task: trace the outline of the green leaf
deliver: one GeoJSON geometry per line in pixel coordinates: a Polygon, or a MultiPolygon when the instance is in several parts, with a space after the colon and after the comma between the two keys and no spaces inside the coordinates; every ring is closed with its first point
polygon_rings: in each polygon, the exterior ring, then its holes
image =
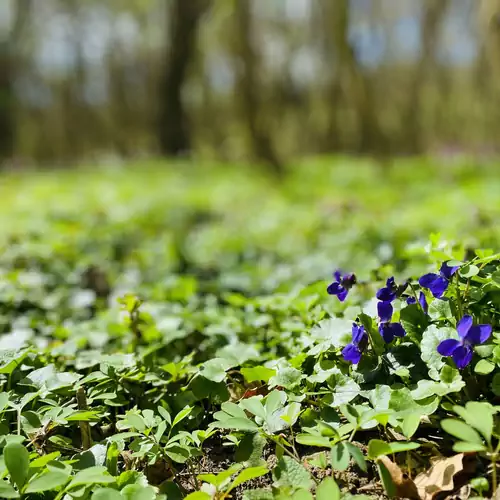
{"type": "Polygon", "coordinates": [[[391,455],[392,450],[389,444],[384,441],[377,439],[371,439],[368,444],[368,458],[372,460],[376,460],[379,456],[386,455],[391,455]]]}
{"type": "Polygon", "coordinates": [[[118,459],[121,453],[118,444],[115,442],[110,442],[107,448],[106,453],[106,459],[105,457],[107,471],[114,476],[118,476],[118,459]]]}
{"type": "Polygon", "coordinates": [[[340,405],[348,403],[354,399],[358,395],[361,388],[354,380],[349,377],[345,376],[346,377],[337,377],[336,382],[332,396],[332,401],[331,406],[335,408],[340,406],[340,405]]]}
{"type": "Polygon", "coordinates": [[[400,442],[400,441],[388,443],[377,439],[374,439],[369,442],[368,451],[368,455],[370,459],[375,459],[379,456],[403,452],[408,451],[419,448],[421,446],[417,443],[409,442],[400,442]]]}
{"type": "MultiPolygon", "coordinates": [[[[386,348],[385,343],[378,330],[374,325],[374,321],[371,317],[364,313],[360,313],[359,316],[360,321],[364,327],[369,336],[371,344],[372,344],[376,355],[379,356],[384,353],[386,348]]],[[[350,338],[346,343],[350,342],[350,338]]]]}
{"type": "Polygon", "coordinates": [[[266,438],[257,433],[248,433],[243,437],[238,446],[235,453],[235,460],[238,462],[243,462],[247,466],[258,466],[262,461],[262,453],[267,442],[266,438]]]}
{"type": "Polygon", "coordinates": [[[351,456],[362,471],[367,472],[367,466],[365,458],[361,450],[355,445],[349,442],[345,442],[346,445],[351,456]]]}
{"type": "Polygon", "coordinates": [[[242,500],[275,500],[273,493],[269,490],[261,488],[255,488],[257,489],[243,491],[243,495],[242,500]]]}
{"type": "Polygon", "coordinates": [[[233,481],[227,492],[231,491],[239,485],[245,482],[261,476],[265,475],[270,471],[265,467],[249,467],[239,473],[233,481]]]}
{"type": "Polygon", "coordinates": [[[340,489],[334,479],[330,477],[326,477],[320,484],[316,490],[316,500],[340,500],[341,496],[340,489]]]}
{"type": "Polygon", "coordinates": [[[377,466],[381,480],[383,486],[386,493],[389,498],[393,498],[396,497],[397,490],[393,480],[390,472],[382,461],[377,461],[377,466]]]}
{"type": "Polygon", "coordinates": [[[348,404],[347,404],[339,406],[342,413],[350,423],[351,423],[355,426],[359,425],[360,415],[358,411],[354,405],[348,404]]]}
{"type": "Polygon", "coordinates": [[[243,408],[243,400],[240,404],[240,406],[232,402],[226,402],[221,405],[221,410],[225,413],[233,417],[240,418],[248,418],[243,408]]]}
{"type": "Polygon", "coordinates": [[[45,467],[48,463],[58,458],[58,457],[62,454],[58,451],[45,455],[43,455],[37,458],[30,462],[30,469],[34,469],[41,468],[45,467]]]}
{"type": "Polygon", "coordinates": [[[313,446],[330,448],[331,445],[330,440],[328,437],[304,433],[296,435],[296,441],[300,444],[307,446],[313,446]]]}
{"type": "Polygon", "coordinates": [[[201,480],[209,483],[218,487],[219,487],[228,479],[242,468],[242,464],[234,464],[227,469],[217,474],[201,474],[196,477],[201,480]]]}
{"type": "Polygon", "coordinates": [[[124,488],[127,484],[140,484],[147,485],[147,478],[141,473],[137,471],[131,470],[127,470],[123,472],[116,478],[116,486],[120,489],[124,488]]]}
{"type": "Polygon", "coordinates": [[[442,356],[437,351],[437,347],[441,341],[451,338],[458,339],[458,334],[454,329],[446,327],[444,328],[439,328],[431,324],[423,334],[421,344],[421,358],[426,363],[429,368],[429,376],[435,380],[439,380],[439,370],[443,367],[445,363],[442,356]]]}
{"type": "Polygon", "coordinates": [[[91,498],[93,500],[123,500],[124,497],[116,490],[109,488],[102,488],[93,493],[93,494],[91,498]]]}
{"type": "MultiPolygon", "coordinates": [[[[488,443],[490,443],[494,425],[493,416],[493,409],[488,403],[474,402],[468,402],[465,407],[455,406],[453,408],[456,413],[469,425],[481,433],[488,443]]],[[[468,439],[460,438],[462,439],[466,440],[468,439]]]]}
{"type": "Polygon", "coordinates": [[[108,443],[109,442],[115,442],[123,440],[132,438],[133,437],[138,437],[142,435],[141,433],[130,431],[132,432],[124,432],[115,434],[107,438],[108,443]]]}
{"type": "Polygon", "coordinates": [[[470,482],[471,487],[480,493],[480,494],[485,493],[489,490],[489,484],[487,479],[483,477],[476,477],[478,478],[473,478],[470,482]]]}
{"type": "Polygon", "coordinates": [[[429,316],[432,320],[436,321],[448,319],[454,318],[451,310],[449,301],[441,300],[434,300],[430,303],[428,311],[429,316]]]}
{"type": "Polygon", "coordinates": [[[474,429],[462,421],[457,419],[448,418],[442,420],[441,423],[442,428],[448,433],[457,438],[465,441],[482,445],[483,443],[482,439],[478,432],[474,429]]]}
{"type": "Polygon", "coordinates": [[[348,320],[334,317],[320,321],[317,325],[313,327],[310,333],[310,337],[327,345],[336,348],[341,348],[348,344],[351,340],[352,332],[351,334],[352,322],[348,320]]]}
{"type": "Polygon", "coordinates": [[[0,480],[0,498],[5,499],[13,499],[20,498],[20,494],[12,487],[12,485],[7,482],[3,480],[0,480]]]}
{"type": "Polygon", "coordinates": [[[266,397],[265,406],[266,414],[271,414],[283,407],[286,402],[287,398],[285,391],[273,390],[266,397]]]}
{"type": "Polygon", "coordinates": [[[226,375],[226,371],[234,366],[235,361],[222,358],[214,358],[205,362],[201,367],[200,374],[204,377],[214,382],[221,382],[225,379],[226,375]]]}
{"type": "Polygon", "coordinates": [[[475,347],[475,351],[478,355],[479,357],[484,358],[489,358],[493,356],[493,357],[492,361],[496,363],[497,359],[494,353],[496,347],[492,344],[487,344],[485,345],[476,345],[475,347]]]}
{"type": "MultiPolygon", "coordinates": [[[[264,407],[262,403],[262,398],[258,396],[252,396],[252,397],[240,400],[239,407],[249,412],[254,415],[264,419],[266,418],[266,412],[264,407]]],[[[246,416],[243,411],[243,415],[246,419],[246,416]]]]}
{"type": "Polygon", "coordinates": [[[410,439],[414,434],[418,428],[420,424],[421,419],[421,415],[418,413],[412,413],[405,416],[401,425],[402,431],[406,438],[410,439]]]}
{"type": "Polygon", "coordinates": [[[317,424],[318,429],[320,432],[322,436],[328,437],[339,438],[339,432],[331,425],[326,422],[320,421],[317,424]]]}
{"type": "Polygon", "coordinates": [[[64,485],[68,482],[70,476],[69,471],[49,471],[35,477],[30,480],[25,491],[27,493],[37,493],[51,490],[56,489],[64,485]]]}
{"type": "Polygon", "coordinates": [[[147,427],[146,426],[145,422],[142,416],[136,413],[130,412],[126,414],[126,420],[130,425],[133,428],[140,432],[141,432],[145,431],[147,427]]]}
{"type": "Polygon", "coordinates": [[[212,496],[207,493],[200,491],[195,492],[191,493],[185,497],[185,500],[211,500],[212,496]]]}
{"type": "Polygon", "coordinates": [[[412,396],[411,392],[408,388],[404,387],[403,388],[390,391],[389,408],[397,412],[416,412],[422,415],[428,415],[435,412],[439,404],[440,400],[434,396],[417,402],[412,396]]]}
{"type": "Polygon", "coordinates": [[[160,406],[157,407],[159,413],[162,417],[169,425],[170,427],[172,422],[170,413],[164,408],[160,406]]]}
{"type": "Polygon", "coordinates": [[[172,428],[174,427],[184,419],[192,412],[193,408],[194,407],[186,407],[177,414],[174,419],[172,423],[172,428]]]}
{"type": "Polygon", "coordinates": [[[170,444],[166,447],[165,452],[174,462],[181,463],[185,463],[189,459],[190,455],[189,449],[184,446],[172,444],[171,446],[170,444]]]}
{"type": "Polygon", "coordinates": [[[291,500],[314,500],[314,499],[311,492],[305,489],[301,489],[297,491],[296,491],[291,498],[291,500]]]}
{"type": "Polygon", "coordinates": [[[130,484],[121,489],[121,496],[127,500],[155,500],[157,497],[154,488],[150,486],[146,486],[138,484],[130,484]]]}
{"type": "Polygon", "coordinates": [[[463,441],[459,441],[459,442],[454,443],[453,448],[454,451],[458,453],[465,453],[474,452],[487,451],[487,450],[486,446],[481,444],[463,441]]]}
{"type": "Polygon", "coordinates": [[[448,365],[445,365],[442,369],[440,375],[440,379],[444,384],[449,385],[453,385],[458,381],[462,382],[462,378],[459,370],[448,365]]]}
{"type": "Polygon", "coordinates": [[[304,466],[288,456],[282,456],[279,461],[273,472],[273,477],[277,487],[291,487],[297,489],[303,488],[308,490],[312,487],[313,482],[308,471],[304,467],[304,466]]]}
{"type": "Polygon", "coordinates": [[[420,447],[420,444],[412,442],[406,442],[397,441],[389,443],[388,443],[391,450],[391,453],[398,453],[406,451],[410,451],[416,449],[420,447]]]}
{"type": "Polygon", "coordinates": [[[343,471],[347,469],[349,465],[350,459],[350,454],[349,449],[346,443],[341,441],[335,445],[331,449],[331,462],[333,470],[343,471]]]}
{"type": "Polygon", "coordinates": [[[166,500],[182,500],[183,498],[180,487],[176,483],[172,481],[164,481],[161,485],[160,489],[162,494],[166,495],[166,500]]]}
{"type": "Polygon", "coordinates": [[[100,417],[99,412],[95,411],[76,411],[64,418],[68,421],[99,421],[100,417]]]}
{"type": "Polygon", "coordinates": [[[246,367],[241,369],[241,373],[245,379],[248,383],[256,381],[262,381],[266,383],[270,380],[270,378],[276,375],[276,370],[272,369],[262,366],[256,366],[254,367],[246,367]]]}
{"type": "Polygon", "coordinates": [[[5,464],[13,481],[20,490],[24,486],[28,478],[29,470],[29,454],[26,447],[19,443],[11,442],[4,447],[4,458],[5,464]]]}
{"type": "Polygon", "coordinates": [[[491,384],[491,389],[493,393],[497,396],[500,396],[500,373],[495,373],[497,374],[494,374],[491,384]]]}
{"type": "Polygon", "coordinates": [[[290,366],[285,366],[277,369],[277,374],[271,377],[268,384],[270,388],[280,386],[290,390],[300,385],[303,376],[301,371],[297,369],[290,366]]]}
{"type": "Polygon", "coordinates": [[[53,391],[72,386],[82,377],[79,374],[70,372],[58,372],[54,364],[50,364],[29,373],[23,383],[34,386],[39,390],[53,391]]]}
{"type": "Polygon", "coordinates": [[[481,375],[486,375],[491,373],[495,368],[495,364],[485,359],[481,359],[475,366],[474,368],[474,372],[481,375]]]}
{"type": "Polygon", "coordinates": [[[1,392],[0,395],[0,412],[2,412],[6,407],[9,401],[9,394],[5,392],[1,392]]]}
{"type": "Polygon", "coordinates": [[[411,304],[400,310],[400,321],[408,335],[414,342],[420,342],[423,333],[426,329],[429,323],[427,315],[423,312],[421,307],[416,304],[411,304]]]}
{"type": "Polygon", "coordinates": [[[112,483],[115,482],[115,478],[109,475],[105,466],[94,466],[82,470],[77,473],[73,478],[67,489],[68,489],[83,485],[102,484],[112,483]]]}
{"type": "Polygon", "coordinates": [[[322,470],[326,470],[328,468],[329,464],[326,452],[324,451],[320,451],[322,452],[315,453],[312,455],[306,458],[307,463],[322,470]]]}
{"type": "Polygon", "coordinates": [[[0,349],[0,373],[9,375],[19,366],[25,358],[30,351],[27,349],[0,349]]]}
{"type": "Polygon", "coordinates": [[[476,265],[472,264],[468,264],[464,266],[459,270],[460,277],[469,278],[475,276],[479,273],[479,269],[476,265]]]}
{"type": "MultiPolygon", "coordinates": [[[[446,364],[442,369],[440,375],[440,382],[425,379],[423,380],[419,380],[416,388],[411,391],[411,397],[415,400],[424,400],[434,395],[443,396],[450,393],[456,392],[460,392],[465,385],[460,372],[456,369],[446,364]]],[[[416,405],[415,408],[417,410],[416,405]]]]}
{"type": "Polygon", "coordinates": [[[245,431],[257,431],[259,428],[257,424],[247,418],[245,419],[241,418],[229,417],[225,419],[217,422],[210,423],[210,427],[215,428],[221,428],[238,430],[245,431]]]}

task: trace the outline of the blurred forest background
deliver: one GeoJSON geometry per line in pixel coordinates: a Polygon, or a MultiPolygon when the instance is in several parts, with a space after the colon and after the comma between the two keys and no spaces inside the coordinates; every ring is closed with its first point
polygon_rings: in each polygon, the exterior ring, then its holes
{"type": "Polygon", "coordinates": [[[193,154],[199,157],[228,161],[258,160],[279,172],[286,161],[303,155],[335,153],[378,155],[382,157],[448,151],[495,153],[500,132],[500,0],[106,0],[0,0],[0,162],[13,166],[31,163],[66,165],[84,161],[193,154]]]}

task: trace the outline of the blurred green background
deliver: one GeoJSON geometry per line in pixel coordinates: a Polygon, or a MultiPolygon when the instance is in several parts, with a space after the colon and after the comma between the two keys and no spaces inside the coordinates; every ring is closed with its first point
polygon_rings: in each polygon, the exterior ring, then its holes
{"type": "Polygon", "coordinates": [[[464,152],[482,157],[496,155],[500,121],[500,0],[106,0],[1,0],[0,11],[0,162],[15,169],[32,164],[67,166],[82,162],[101,163],[148,157],[190,155],[196,158],[234,162],[259,162],[279,174],[291,159],[318,154],[367,154],[380,159],[417,154],[451,155],[464,152]]]}

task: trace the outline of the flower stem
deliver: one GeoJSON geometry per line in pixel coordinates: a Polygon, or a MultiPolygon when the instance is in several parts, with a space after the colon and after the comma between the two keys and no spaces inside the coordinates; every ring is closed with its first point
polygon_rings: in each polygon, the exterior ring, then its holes
{"type": "Polygon", "coordinates": [[[464,314],[462,302],[460,292],[460,285],[458,273],[456,273],[456,285],[455,289],[456,293],[457,307],[460,317],[460,319],[462,318],[464,314]]]}
{"type": "Polygon", "coordinates": [[[416,301],[416,303],[421,310],[425,313],[425,312],[418,298],[417,293],[412,283],[410,281],[409,286],[416,301]]]}
{"type": "Polygon", "coordinates": [[[493,495],[495,495],[497,490],[497,470],[496,461],[497,455],[493,454],[491,461],[492,467],[492,491],[493,495]]]}

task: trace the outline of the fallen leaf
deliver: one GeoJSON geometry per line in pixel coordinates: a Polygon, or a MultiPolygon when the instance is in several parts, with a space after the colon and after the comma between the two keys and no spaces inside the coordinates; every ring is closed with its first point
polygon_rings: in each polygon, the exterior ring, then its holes
{"type": "Polygon", "coordinates": [[[401,497],[416,500],[421,500],[416,486],[412,479],[407,474],[402,471],[398,465],[393,462],[386,456],[380,456],[377,461],[378,466],[381,479],[387,494],[390,497],[401,497]]]}
{"type": "Polygon", "coordinates": [[[418,489],[421,500],[433,500],[436,494],[443,492],[451,492],[461,487],[466,481],[465,476],[469,473],[475,471],[474,458],[474,454],[467,454],[462,453],[446,458],[440,458],[434,462],[428,471],[420,473],[415,479],[415,483],[418,489]]]}

